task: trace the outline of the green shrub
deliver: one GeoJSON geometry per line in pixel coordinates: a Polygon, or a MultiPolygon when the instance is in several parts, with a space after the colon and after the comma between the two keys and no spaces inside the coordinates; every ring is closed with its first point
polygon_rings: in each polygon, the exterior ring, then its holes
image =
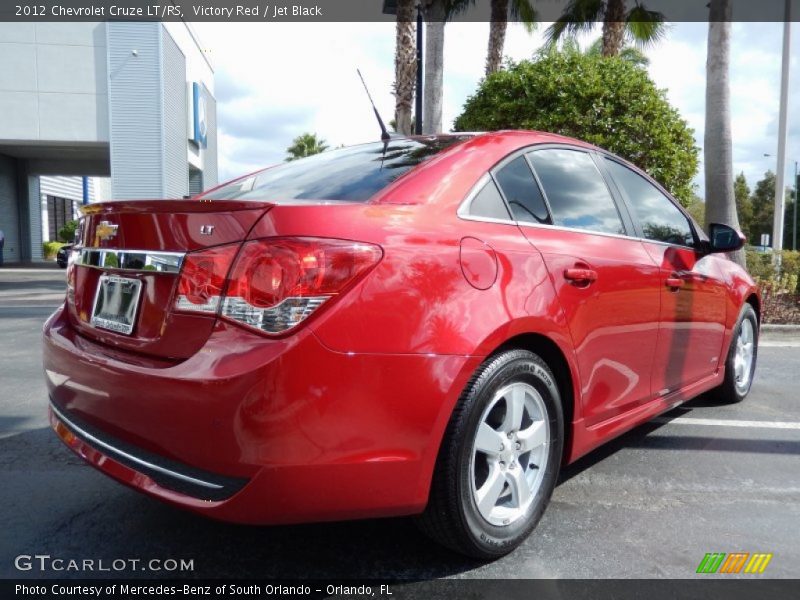
{"type": "Polygon", "coordinates": [[[790,283],[800,277],[800,251],[782,250],[781,267],[781,276],[778,278],[772,252],[760,252],[749,247],[746,251],[746,262],[749,273],[757,280],[761,282],[770,282],[774,284],[782,282],[784,286],[790,286],[785,290],[790,293],[800,293],[800,289],[796,282],[793,287],[790,283]]]}
{"type": "Polygon", "coordinates": [[[65,245],[65,244],[61,242],[52,241],[50,242],[43,242],[43,253],[45,260],[51,260],[55,259],[56,254],[61,247],[65,245]]]}
{"type": "Polygon", "coordinates": [[[59,240],[65,243],[73,243],[75,237],[75,233],[78,226],[78,220],[72,220],[67,222],[58,232],[58,236],[59,240]]]}
{"type": "Polygon", "coordinates": [[[699,150],[695,145],[692,128],[667,101],[665,91],[658,89],[645,70],[617,57],[586,55],[574,50],[554,51],[537,53],[534,59],[507,63],[504,69],[487,77],[467,100],[462,113],[453,124],[456,131],[467,131],[513,129],[539,130],[575,137],[609,150],[642,168],[674,194],[687,207],[694,198],[692,181],[697,171],[699,150]]]}
{"type": "Polygon", "coordinates": [[[789,323],[800,324],[800,252],[783,250],[782,254],[781,269],[780,275],[776,270],[773,259],[773,254],[769,252],[761,252],[748,248],[746,252],[746,258],[748,270],[760,287],[762,298],[762,318],[765,323],[789,323]]]}

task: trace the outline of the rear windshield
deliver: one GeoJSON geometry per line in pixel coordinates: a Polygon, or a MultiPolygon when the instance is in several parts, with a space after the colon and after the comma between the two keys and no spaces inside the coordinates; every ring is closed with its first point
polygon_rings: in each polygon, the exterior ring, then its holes
{"type": "Polygon", "coordinates": [[[383,142],[364,144],[325,152],[272,167],[244,180],[238,180],[202,196],[206,199],[251,199],[255,200],[316,199],[355,201],[365,201],[409,170],[447,147],[466,138],[458,136],[426,140],[398,139],[389,141],[385,148],[383,142]]]}

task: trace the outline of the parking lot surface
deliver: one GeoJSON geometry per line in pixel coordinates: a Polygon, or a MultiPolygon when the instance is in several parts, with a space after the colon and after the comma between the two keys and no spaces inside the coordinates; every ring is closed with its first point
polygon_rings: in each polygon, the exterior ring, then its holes
{"type": "Polygon", "coordinates": [[[796,578],[800,573],[800,416],[797,381],[800,374],[800,345],[789,340],[762,342],[753,393],[742,404],[721,407],[703,396],[616,440],[565,469],[549,507],[534,534],[516,553],[488,564],[469,560],[434,545],[414,529],[409,518],[279,527],[246,527],[214,522],[174,509],[126,488],[92,469],[67,450],[49,429],[46,416],[47,399],[40,363],[40,326],[63,296],[63,271],[0,270],[0,522],[0,577],[176,576],[172,573],[134,570],[106,573],[18,571],[13,565],[18,555],[44,554],[65,559],[192,559],[193,571],[178,575],[191,577],[370,578],[426,579],[442,577],[495,578],[690,578],[707,552],[768,552],[774,555],[763,576],[796,578]]]}

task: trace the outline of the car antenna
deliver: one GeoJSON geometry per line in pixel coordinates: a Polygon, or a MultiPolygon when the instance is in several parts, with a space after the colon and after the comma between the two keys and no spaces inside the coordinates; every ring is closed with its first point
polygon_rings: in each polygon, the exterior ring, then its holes
{"type": "Polygon", "coordinates": [[[362,75],[359,69],[357,67],[357,72],[361,80],[363,86],[374,111],[376,117],[381,130],[381,139],[384,143],[386,145],[391,138],[391,136],[388,131],[376,107],[372,98],[362,75]]]}

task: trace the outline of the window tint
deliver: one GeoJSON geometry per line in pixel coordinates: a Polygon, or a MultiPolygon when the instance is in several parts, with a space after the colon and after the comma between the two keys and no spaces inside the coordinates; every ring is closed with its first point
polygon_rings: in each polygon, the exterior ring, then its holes
{"type": "Polygon", "coordinates": [[[528,222],[549,223],[549,215],[541,193],[528,164],[523,155],[512,161],[496,172],[495,177],[515,219],[528,222]]]}
{"type": "Polygon", "coordinates": [[[470,204],[469,215],[491,218],[508,220],[510,217],[505,204],[493,180],[490,179],[483,187],[473,198],[470,204]]]}
{"type": "Polygon", "coordinates": [[[687,219],[679,209],[659,190],[645,179],[633,171],[613,160],[605,159],[612,176],[617,184],[625,193],[631,206],[641,225],[645,238],[677,245],[691,246],[694,242],[692,230],[687,219]]]}
{"type": "Polygon", "coordinates": [[[390,141],[385,148],[383,142],[365,144],[329,151],[278,165],[258,173],[251,189],[241,189],[241,183],[234,182],[201,197],[209,199],[249,199],[258,200],[315,199],[365,201],[406,172],[454,143],[464,140],[464,136],[452,136],[422,142],[409,139],[398,139],[390,141]]]}
{"type": "Polygon", "coordinates": [[[589,154],[584,152],[561,149],[547,149],[530,152],[529,156],[543,187],[553,214],[554,223],[561,226],[608,233],[620,234],[624,233],[624,228],[615,204],[601,175],[589,154]]]}

